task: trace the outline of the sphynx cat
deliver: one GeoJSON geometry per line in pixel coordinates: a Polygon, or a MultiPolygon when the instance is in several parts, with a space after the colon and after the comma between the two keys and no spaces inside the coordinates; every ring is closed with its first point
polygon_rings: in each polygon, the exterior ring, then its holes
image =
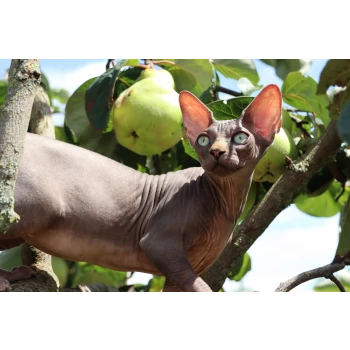
{"type": "MultiPolygon", "coordinates": [[[[210,110],[191,93],[182,91],[179,98],[186,136],[197,153],[201,166],[155,176],[144,174],[98,154],[76,146],[31,134],[27,135],[15,189],[15,210],[20,216],[20,221],[5,234],[0,236],[0,251],[27,242],[49,254],[70,260],[86,262],[121,271],[138,271],[167,277],[163,291],[211,292],[210,288],[201,277],[209,268],[224,248],[244,207],[255,167],[281,127],[281,93],[276,85],[266,86],[244,111],[239,119],[222,121],[215,120],[210,110]]],[[[29,267],[22,267],[12,272],[0,271],[3,290],[9,282],[35,275],[35,271],[29,267]]]]}

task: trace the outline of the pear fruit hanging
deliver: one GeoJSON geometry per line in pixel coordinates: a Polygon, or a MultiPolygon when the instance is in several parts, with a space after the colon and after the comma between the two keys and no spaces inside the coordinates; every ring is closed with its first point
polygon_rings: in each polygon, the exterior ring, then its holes
{"type": "Polygon", "coordinates": [[[286,164],[285,157],[287,156],[292,159],[296,159],[298,156],[298,151],[293,139],[290,133],[286,129],[282,127],[279,133],[275,135],[275,138],[272,144],[259,162],[255,170],[253,177],[253,181],[260,182],[267,181],[271,183],[276,182],[279,177],[283,174],[286,168],[286,164]]]}
{"type": "Polygon", "coordinates": [[[114,129],[116,138],[121,145],[138,154],[148,156],[160,153],[170,148],[180,141],[182,134],[181,123],[182,125],[182,116],[179,104],[179,95],[174,89],[175,85],[171,74],[167,71],[162,69],[146,68],[141,74],[138,80],[131,86],[120,94],[114,104],[112,110],[114,129]]]}

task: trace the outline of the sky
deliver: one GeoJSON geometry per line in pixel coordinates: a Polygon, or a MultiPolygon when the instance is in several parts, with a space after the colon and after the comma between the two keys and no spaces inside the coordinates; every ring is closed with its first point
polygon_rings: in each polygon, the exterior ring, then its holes
{"type": "MultiPolygon", "coordinates": [[[[292,204],[279,215],[249,250],[252,261],[252,269],[244,278],[242,284],[245,289],[264,292],[273,291],[283,282],[302,272],[328,264],[333,258],[338,242],[338,230],[339,214],[329,218],[315,218],[300,211],[292,204]]],[[[42,72],[47,76],[51,87],[56,88],[63,88],[72,93],[85,81],[101,74],[105,71],[106,60],[58,59],[42,59],[41,64],[42,72]]],[[[282,80],[276,76],[274,68],[270,67],[258,60],[254,60],[260,79],[259,84],[266,85],[272,83],[282,87],[282,80]]],[[[313,60],[307,74],[317,81],[327,60],[313,60]]],[[[135,273],[130,282],[136,282],[147,283],[151,276],[146,274],[135,273]]],[[[239,90],[234,81],[221,77],[221,85],[234,90],[239,90]]],[[[316,281],[310,281],[294,289],[295,292],[310,291],[316,281]]],[[[10,60],[0,60],[0,80],[4,75],[6,70],[10,65],[10,60]]],[[[236,291],[241,286],[237,283],[229,281],[224,284],[225,291],[236,291]]],[[[63,115],[55,115],[55,124],[62,124],[63,115]]]]}

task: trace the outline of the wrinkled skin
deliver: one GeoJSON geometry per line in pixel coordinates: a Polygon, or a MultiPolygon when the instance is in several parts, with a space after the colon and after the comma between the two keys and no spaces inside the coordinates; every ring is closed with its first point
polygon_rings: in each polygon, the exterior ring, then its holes
{"type": "Polygon", "coordinates": [[[278,87],[271,85],[263,90],[244,112],[240,119],[228,121],[216,121],[206,107],[189,92],[180,93],[180,101],[186,133],[200,160],[202,167],[183,170],[158,176],[143,174],[97,154],[75,146],[33,135],[27,134],[24,154],[21,163],[15,191],[15,209],[22,219],[5,235],[0,237],[0,250],[17,245],[24,241],[50,254],[70,260],[84,261],[121,271],[138,271],[167,276],[164,291],[212,291],[201,278],[222,251],[244,207],[254,168],[279,129],[281,121],[281,97],[278,87]],[[233,142],[235,136],[244,133],[244,143],[233,142]],[[205,146],[199,144],[199,135],[209,140],[205,146]]]}

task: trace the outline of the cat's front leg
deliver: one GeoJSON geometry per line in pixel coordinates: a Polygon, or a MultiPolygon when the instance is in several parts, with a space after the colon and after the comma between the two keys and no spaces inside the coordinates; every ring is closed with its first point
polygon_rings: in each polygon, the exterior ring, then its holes
{"type": "MultiPolygon", "coordinates": [[[[179,287],[166,280],[164,286],[162,290],[162,292],[182,292],[185,290],[183,290],[179,287]]],[[[188,290],[191,291],[208,292],[212,292],[212,291],[206,283],[199,277],[198,277],[200,281],[198,281],[197,280],[197,285],[194,289],[196,290],[188,290]],[[198,282],[201,284],[199,287],[198,282]],[[200,283],[203,282],[203,284],[200,283]]]]}
{"type": "Polygon", "coordinates": [[[10,290],[10,283],[13,283],[18,281],[23,280],[29,279],[36,276],[37,272],[37,268],[33,266],[21,266],[19,267],[15,267],[11,272],[6,270],[0,269],[0,292],[6,291],[10,290]]]}
{"type": "Polygon", "coordinates": [[[187,292],[210,292],[212,291],[208,285],[197,275],[188,261],[183,243],[181,239],[169,233],[163,233],[149,232],[146,236],[141,239],[140,246],[144,253],[155,266],[166,278],[167,282],[164,288],[164,291],[179,291],[181,290],[187,292]]]}

